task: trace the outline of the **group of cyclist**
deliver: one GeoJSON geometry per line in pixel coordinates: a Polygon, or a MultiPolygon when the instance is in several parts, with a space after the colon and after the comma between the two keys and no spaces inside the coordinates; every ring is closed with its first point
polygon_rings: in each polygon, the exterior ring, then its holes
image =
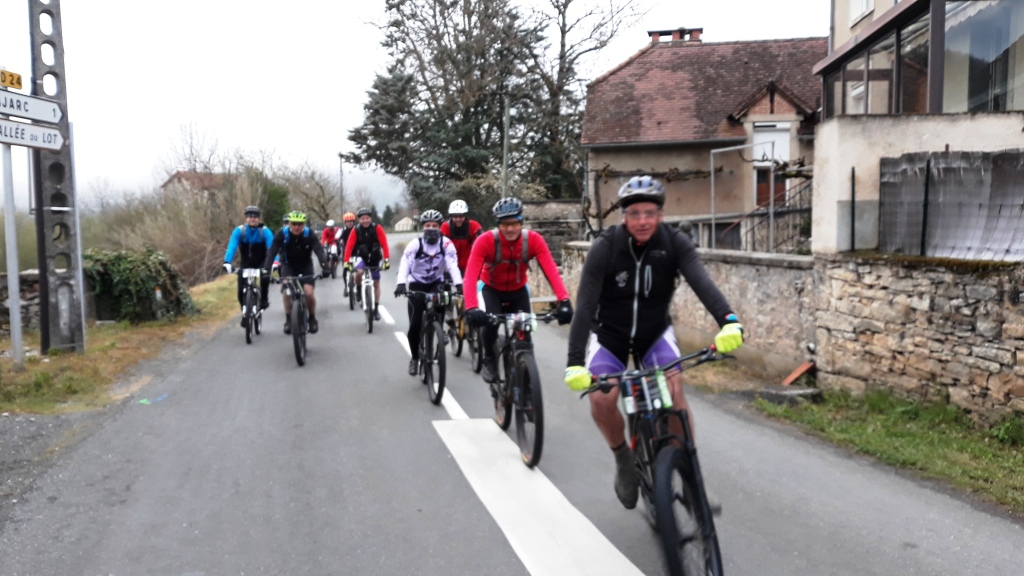
{"type": "MultiPolygon", "coordinates": [[[[718,352],[726,354],[743,345],[743,330],[735,313],[706,272],[689,237],[663,222],[664,187],[650,176],[637,176],[624,183],[617,194],[622,220],[595,239],[585,259],[576,296],[577,314],[543,235],[523,227],[523,203],[517,198],[502,198],[491,209],[496,228],[486,233],[478,222],[468,218],[468,206],[462,199],[451,202],[447,221],[438,210],[427,210],[420,215],[421,234],[406,246],[399,265],[395,296],[438,290],[448,281],[464,298],[466,323],[482,330],[483,379],[491,384],[498,376],[494,346],[498,332],[488,313],[530,312],[532,308],[528,287],[528,262],[536,260],[557,298],[554,316],[561,325],[571,322],[564,382],[577,392],[591,387],[593,375],[623,372],[631,357],[643,367],[663,365],[680,356],[669,312],[679,276],[686,281],[721,328],[714,341],[718,352]]],[[[325,243],[334,254],[342,253],[346,272],[355,272],[357,284],[368,269],[372,275],[378,304],[380,299],[380,271],[389,269],[389,248],[383,227],[373,221],[369,208],[344,215],[344,228],[336,228],[330,220],[320,238],[310,232],[303,212],[290,212],[287,225],[273,235],[260,224],[258,207],[246,207],[246,223],[233,231],[225,258],[225,269],[229,271],[236,248],[242,252],[242,266],[269,269],[276,255],[281,252],[281,276],[303,275],[310,315],[310,333],[316,333],[313,254],[326,269],[325,243]]],[[[636,507],[639,479],[624,433],[625,423],[618,408],[618,389],[589,395],[592,417],[612,452],[616,466],[614,491],[625,508],[636,507]]],[[[408,374],[417,374],[423,300],[410,297],[408,338],[412,357],[408,374]]],[[[689,411],[678,370],[666,374],[673,404],[689,411]]],[[[261,306],[268,307],[266,282],[264,277],[261,306]]],[[[243,281],[239,280],[239,303],[243,281]]]]}

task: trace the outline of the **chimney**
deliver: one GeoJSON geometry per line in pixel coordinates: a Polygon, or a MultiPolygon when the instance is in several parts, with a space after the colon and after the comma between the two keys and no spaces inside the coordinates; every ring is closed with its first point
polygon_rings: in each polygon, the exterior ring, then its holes
{"type": "Polygon", "coordinates": [[[673,30],[672,33],[672,39],[673,41],[677,41],[682,40],[682,35],[685,31],[685,29],[680,28],[682,29],[673,30]]]}
{"type": "Polygon", "coordinates": [[[689,41],[691,42],[702,43],[701,39],[701,35],[703,31],[703,28],[696,28],[698,29],[693,29],[689,31],[689,41]]]}
{"type": "Polygon", "coordinates": [[[671,36],[672,41],[684,41],[701,43],[700,39],[703,28],[688,29],[684,27],[672,30],[667,30],[647,31],[652,43],[658,43],[662,37],[666,37],[671,36]]]}
{"type": "Polygon", "coordinates": [[[660,33],[658,32],[649,32],[649,36],[651,37],[651,42],[654,43],[658,43],[660,40],[660,33]]]}

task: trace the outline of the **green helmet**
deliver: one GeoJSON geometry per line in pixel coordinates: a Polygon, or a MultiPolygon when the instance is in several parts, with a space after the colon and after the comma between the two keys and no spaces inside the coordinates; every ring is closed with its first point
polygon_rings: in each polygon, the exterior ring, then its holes
{"type": "Polygon", "coordinates": [[[300,211],[291,211],[288,215],[288,219],[290,223],[306,223],[307,218],[306,214],[300,211]]]}

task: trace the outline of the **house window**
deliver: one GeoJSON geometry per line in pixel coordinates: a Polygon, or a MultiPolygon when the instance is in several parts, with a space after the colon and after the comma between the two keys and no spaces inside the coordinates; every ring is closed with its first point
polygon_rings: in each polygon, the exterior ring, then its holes
{"type": "Polygon", "coordinates": [[[944,60],[943,113],[1024,110],[1024,3],[1017,0],[991,0],[953,1],[947,0],[944,60]]]}
{"type": "Polygon", "coordinates": [[[865,79],[866,57],[862,55],[847,63],[844,69],[844,114],[851,115],[863,114],[866,112],[867,94],[865,79]]]}
{"type": "Polygon", "coordinates": [[[871,48],[868,55],[868,75],[867,114],[888,114],[894,112],[893,99],[893,90],[895,74],[895,32],[871,48]]]}
{"type": "Polygon", "coordinates": [[[837,71],[829,75],[825,78],[824,115],[824,119],[832,118],[842,113],[842,96],[841,73],[837,71]]]}
{"type": "Polygon", "coordinates": [[[874,0],[850,0],[850,25],[852,26],[873,11],[874,7],[874,0]]]}
{"type": "Polygon", "coordinates": [[[920,18],[899,30],[900,38],[899,100],[900,106],[899,111],[903,114],[927,114],[927,88],[929,49],[929,15],[926,11],[920,18]]]}

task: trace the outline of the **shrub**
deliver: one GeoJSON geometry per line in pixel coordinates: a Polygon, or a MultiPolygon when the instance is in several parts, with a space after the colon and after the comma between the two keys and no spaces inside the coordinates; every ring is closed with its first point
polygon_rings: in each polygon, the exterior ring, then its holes
{"type": "Polygon", "coordinates": [[[177,268],[172,265],[164,253],[148,248],[141,252],[124,250],[112,251],[86,250],[83,259],[83,270],[97,298],[106,298],[111,302],[114,315],[117,320],[135,323],[163,318],[182,316],[195,313],[196,308],[188,292],[186,283],[177,268]]]}

